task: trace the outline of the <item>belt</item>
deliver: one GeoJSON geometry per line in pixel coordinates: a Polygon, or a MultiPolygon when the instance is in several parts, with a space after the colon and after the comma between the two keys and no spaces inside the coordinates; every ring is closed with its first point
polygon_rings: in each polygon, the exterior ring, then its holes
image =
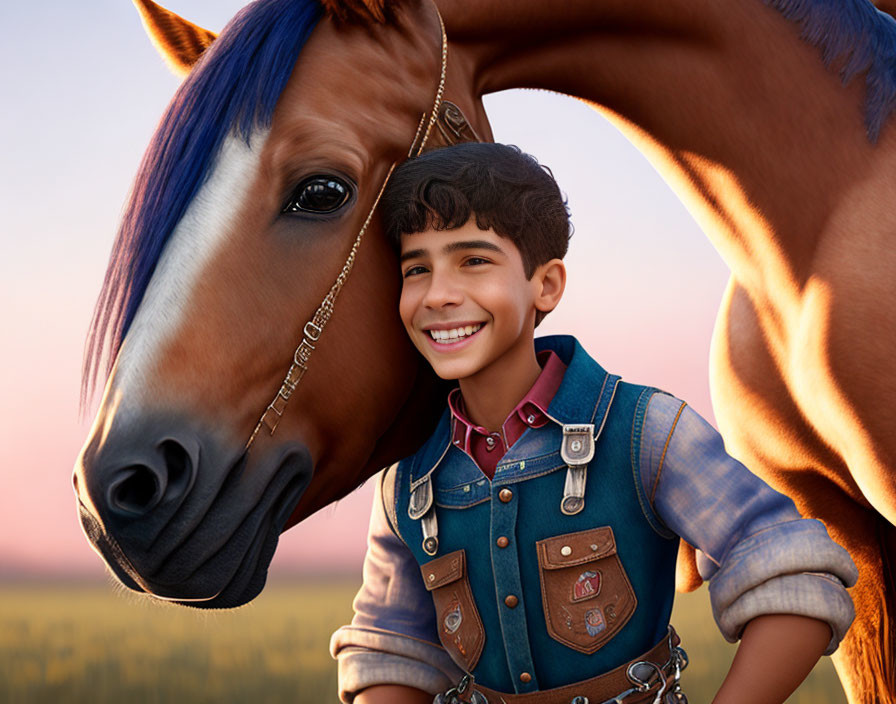
{"type": "Polygon", "coordinates": [[[638,704],[645,702],[668,702],[675,704],[687,704],[687,699],[681,691],[678,682],[681,672],[687,664],[687,657],[683,649],[678,646],[680,640],[671,625],[666,635],[651,649],[633,660],[597,677],[561,687],[521,694],[501,692],[479,685],[469,676],[465,677],[457,687],[443,694],[435,695],[434,704],[450,704],[457,702],[476,704],[638,704]]]}

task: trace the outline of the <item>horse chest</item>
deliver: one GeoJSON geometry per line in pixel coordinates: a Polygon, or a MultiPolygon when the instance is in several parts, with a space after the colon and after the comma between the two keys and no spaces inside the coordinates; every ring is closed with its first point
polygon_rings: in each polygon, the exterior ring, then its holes
{"type": "MultiPolygon", "coordinates": [[[[729,452],[776,488],[793,496],[801,492],[793,490],[806,482],[807,475],[813,475],[833,491],[844,492],[854,497],[861,495],[847,468],[837,433],[843,432],[829,384],[820,381],[830,376],[829,364],[825,361],[830,327],[821,299],[803,311],[798,321],[786,327],[782,316],[760,311],[742,288],[732,281],[725,294],[713,338],[710,373],[714,411],[729,452]],[[828,429],[832,425],[841,429],[833,433],[828,429]]],[[[800,510],[817,516],[816,509],[795,496],[800,510]]]]}

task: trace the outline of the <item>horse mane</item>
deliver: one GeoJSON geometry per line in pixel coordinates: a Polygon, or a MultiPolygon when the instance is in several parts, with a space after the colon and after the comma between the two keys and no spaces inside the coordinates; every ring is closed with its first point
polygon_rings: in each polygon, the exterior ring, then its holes
{"type": "Polygon", "coordinates": [[[82,370],[81,411],[96,388],[101,366],[107,378],[169,237],[203,183],[226,134],[234,133],[248,140],[255,126],[269,127],[276,104],[290,76],[300,52],[324,10],[316,0],[258,0],[244,8],[229,22],[176,92],[158,126],[138,170],[111,253],[109,262],[88,333],[82,370]]]}
{"type": "Polygon", "coordinates": [[[338,21],[359,24],[384,23],[391,21],[395,7],[400,4],[402,0],[319,0],[327,13],[338,21]]]}
{"type": "Polygon", "coordinates": [[[866,80],[867,91],[865,113],[865,126],[870,142],[876,142],[885,121],[896,106],[896,19],[878,10],[867,0],[764,0],[766,4],[779,11],[788,19],[800,23],[802,39],[821,49],[824,63],[828,67],[835,63],[840,63],[840,75],[845,85],[858,74],[867,71],[866,80]]]}

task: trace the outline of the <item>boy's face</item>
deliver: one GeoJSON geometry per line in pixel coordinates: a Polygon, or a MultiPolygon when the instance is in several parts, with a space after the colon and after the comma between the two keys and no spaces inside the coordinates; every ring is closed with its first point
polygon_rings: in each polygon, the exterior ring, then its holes
{"type": "Polygon", "coordinates": [[[403,283],[400,301],[400,316],[413,343],[429,362],[438,376],[444,379],[463,379],[486,369],[510,352],[532,344],[535,315],[536,281],[526,279],[521,255],[514,243],[491,230],[482,230],[471,220],[460,228],[444,231],[429,230],[401,237],[401,266],[403,283]]]}

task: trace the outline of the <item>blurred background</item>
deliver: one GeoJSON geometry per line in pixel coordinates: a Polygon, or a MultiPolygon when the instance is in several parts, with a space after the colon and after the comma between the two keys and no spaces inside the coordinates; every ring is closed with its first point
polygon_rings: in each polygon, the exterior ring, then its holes
{"type": "MultiPolygon", "coordinates": [[[[83,341],[102,279],[121,209],[145,146],[177,84],[146,38],[135,9],[126,0],[39,3],[0,3],[0,86],[5,101],[0,114],[0,309],[3,317],[0,374],[0,702],[243,702],[335,702],[335,664],[326,652],[330,632],[351,618],[351,598],[359,585],[372,483],[283,535],[266,591],[253,603],[236,611],[208,614],[143,602],[115,586],[80,532],[69,473],[88,429],[77,410],[83,341]]],[[[497,141],[517,144],[551,168],[568,197],[576,229],[568,258],[569,288],[561,306],[539,327],[540,334],[573,333],[605,367],[632,381],[660,386],[684,399],[712,421],[706,366],[714,318],[728,274],[724,263],[652,167],[615,130],[581,102],[543,91],[510,91],[485,98],[497,141]]],[[[705,588],[677,599],[674,621],[692,658],[684,683],[692,702],[710,701],[734,653],[713,624],[705,588]]],[[[244,3],[239,0],[169,0],[170,9],[217,32],[244,3]]],[[[846,702],[829,661],[825,657],[791,702],[846,702]]]]}

